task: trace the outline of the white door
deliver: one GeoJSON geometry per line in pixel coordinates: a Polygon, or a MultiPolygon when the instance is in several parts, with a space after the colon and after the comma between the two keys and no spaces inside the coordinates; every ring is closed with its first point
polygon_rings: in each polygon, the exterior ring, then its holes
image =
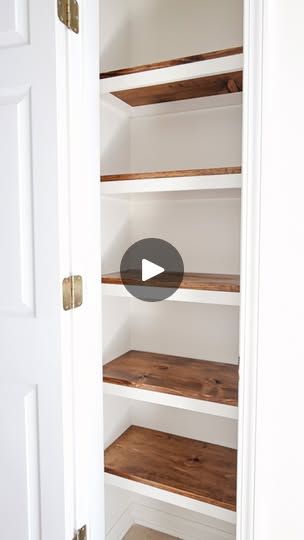
{"type": "MultiPolygon", "coordinates": [[[[98,253],[98,231],[95,235],[90,232],[98,220],[98,172],[97,135],[93,141],[90,157],[88,149],[84,157],[82,182],[75,182],[76,199],[81,200],[81,188],[86,190],[86,205],[92,204],[90,221],[82,220],[82,235],[88,238],[88,248],[78,267],[74,268],[74,243],[71,236],[74,204],[70,196],[73,183],[71,164],[76,151],[75,145],[70,145],[71,109],[68,105],[70,88],[67,66],[77,37],[87,47],[98,34],[88,17],[79,35],[72,35],[58,20],[55,0],[0,0],[0,281],[1,285],[0,304],[0,537],[9,540],[72,540],[75,529],[86,523],[90,539],[101,538],[101,492],[98,481],[101,465],[98,445],[92,445],[93,425],[100,430],[100,413],[97,408],[99,384],[98,303],[93,297],[98,291],[99,272],[98,253]],[[77,312],[64,311],[62,305],[62,278],[73,273],[83,273],[85,288],[84,304],[77,312]],[[75,326],[87,321],[82,338],[82,353],[75,358],[75,326]],[[93,338],[88,331],[88,319],[95,332],[95,345],[89,344],[86,358],[83,353],[85,341],[93,338]],[[87,444],[80,446],[80,432],[87,419],[87,429],[82,434],[87,444]],[[82,382],[79,374],[84,372],[85,362],[89,367],[82,382]],[[89,494],[100,511],[96,512],[89,494]]],[[[89,126],[95,127],[90,107],[80,146],[88,135],[89,126]]],[[[85,69],[94,81],[94,59],[85,69]]],[[[83,84],[83,93],[93,89],[83,84]]],[[[90,0],[94,15],[95,0],[90,0]]]]}

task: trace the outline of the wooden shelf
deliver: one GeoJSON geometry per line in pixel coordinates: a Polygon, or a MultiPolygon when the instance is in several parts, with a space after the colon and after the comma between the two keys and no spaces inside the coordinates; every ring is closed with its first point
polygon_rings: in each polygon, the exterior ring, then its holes
{"type": "Polygon", "coordinates": [[[164,180],[170,178],[180,178],[195,177],[216,176],[237,174],[241,174],[241,169],[240,165],[235,167],[229,167],[209,168],[201,169],[173,170],[166,171],[148,172],[131,173],[108,175],[102,175],[100,179],[103,182],[118,182],[140,180],[150,180],[159,179],[164,180]]]}
{"type": "Polygon", "coordinates": [[[236,47],[215,51],[189,56],[147,64],[115,70],[104,72],[100,74],[100,79],[110,78],[124,75],[128,75],[141,72],[145,72],[154,70],[183,65],[197,62],[202,61],[211,60],[224,57],[241,54],[243,53],[243,47],[236,47]]]}
{"type": "Polygon", "coordinates": [[[169,83],[113,92],[112,95],[133,107],[183,100],[227,94],[241,92],[242,90],[242,71],[220,74],[212,76],[184,80],[173,83],[169,83]]]}
{"type": "Polygon", "coordinates": [[[101,191],[103,195],[131,195],[144,197],[152,193],[159,194],[163,197],[167,194],[171,195],[169,199],[191,197],[202,198],[235,197],[239,198],[242,182],[241,166],[219,168],[177,170],[116,174],[106,175],[102,174],[101,179],[101,191]]]}
{"type": "Polygon", "coordinates": [[[176,395],[181,397],[212,402],[224,405],[237,406],[238,392],[238,366],[229,364],[208,361],[154,353],[137,351],[129,351],[104,366],[103,379],[105,383],[118,385],[156,392],[176,395]]]}
{"type": "Polygon", "coordinates": [[[242,46],[234,48],[170,60],[144,65],[101,73],[102,87],[103,93],[109,93],[133,108],[153,104],[162,103],[235,93],[242,92],[242,81],[243,77],[241,56],[243,51],[242,46]]]}
{"type": "Polygon", "coordinates": [[[130,426],[105,452],[105,473],[127,479],[196,500],[234,512],[236,508],[236,467],[237,455],[236,450],[140,427],[130,426]]]}
{"type": "MultiPolygon", "coordinates": [[[[185,274],[179,289],[188,289],[200,291],[206,291],[229,292],[239,293],[240,289],[240,279],[238,275],[222,274],[189,273],[185,273],[185,274]]],[[[168,280],[168,272],[166,272],[145,283],[145,287],[151,286],[158,287],[173,287],[177,280],[172,272],[168,280]]],[[[120,285],[123,284],[120,273],[119,272],[102,275],[102,284],[120,285]]],[[[141,273],[131,270],[125,280],[126,284],[142,286],[141,276],[141,273]]]]}

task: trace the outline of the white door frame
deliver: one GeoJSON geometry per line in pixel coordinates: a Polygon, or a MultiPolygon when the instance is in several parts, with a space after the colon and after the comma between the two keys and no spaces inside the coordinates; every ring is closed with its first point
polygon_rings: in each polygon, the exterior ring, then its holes
{"type": "Polygon", "coordinates": [[[303,455],[304,451],[303,416],[304,341],[303,337],[304,317],[304,245],[304,193],[303,170],[304,136],[304,101],[302,96],[304,84],[303,63],[304,40],[303,29],[304,7],[302,0],[245,0],[245,37],[243,153],[241,317],[239,409],[237,540],[301,540],[304,536],[302,487],[304,482],[303,455]]]}
{"type": "Polygon", "coordinates": [[[237,540],[254,540],[254,504],[256,425],[257,389],[259,289],[260,210],[261,172],[262,103],[263,47],[263,8],[264,0],[244,0],[244,81],[243,104],[243,147],[242,151],[243,159],[242,170],[243,174],[242,195],[242,232],[241,255],[241,300],[240,323],[240,369],[239,392],[238,472],[237,527],[237,540]]]}
{"type": "Polygon", "coordinates": [[[100,182],[100,127],[99,110],[100,98],[99,89],[99,0],[78,0],[80,17],[79,35],[64,29],[67,47],[67,55],[68,101],[66,105],[69,139],[69,190],[71,273],[83,276],[83,305],[72,312],[73,356],[71,371],[73,382],[74,486],[74,508],[77,530],[87,523],[87,535],[90,540],[102,540],[104,536],[104,500],[103,496],[104,484],[102,416],[102,383],[101,297],[100,182]]]}

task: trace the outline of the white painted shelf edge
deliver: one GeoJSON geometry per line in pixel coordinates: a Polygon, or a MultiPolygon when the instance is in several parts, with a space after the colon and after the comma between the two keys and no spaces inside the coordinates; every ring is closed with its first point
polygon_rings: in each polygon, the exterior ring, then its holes
{"type": "Polygon", "coordinates": [[[189,517],[188,512],[181,509],[166,505],[164,510],[154,507],[136,503],[132,507],[134,522],[155,530],[159,529],[161,523],[161,532],[168,535],[182,539],[195,540],[235,540],[235,525],[221,521],[214,526],[210,524],[209,518],[201,514],[189,517]]]}
{"type": "Polygon", "coordinates": [[[230,523],[235,524],[236,522],[236,512],[222,508],[177,494],[148,485],[111,474],[105,472],[105,483],[125,490],[161,501],[196,512],[230,523]]]}
{"type": "MultiPolygon", "coordinates": [[[[222,305],[239,306],[240,304],[240,293],[235,292],[210,291],[187,289],[179,289],[170,297],[165,301],[177,301],[193,303],[198,303],[222,305]]],[[[102,284],[102,293],[108,296],[134,298],[123,285],[117,284],[102,284]]]]}
{"type": "Polygon", "coordinates": [[[100,80],[100,85],[101,93],[105,94],[125,90],[170,83],[202,77],[215,75],[228,72],[239,71],[243,69],[243,54],[239,54],[219,58],[195,62],[174,66],[124,75],[116,76],[100,80]]]}
{"type": "Polygon", "coordinates": [[[238,416],[238,408],[234,406],[184,397],[165,393],[124,386],[111,383],[103,383],[104,392],[105,394],[140,401],[172,407],[189,411],[202,413],[237,420],[238,416]]]}
{"type": "Polygon", "coordinates": [[[211,191],[218,190],[241,189],[242,181],[242,174],[225,174],[221,175],[195,176],[188,177],[184,177],[149,179],[101,182],[101,191],[103,195],[112,194],[126,194],[141,193],[164,192],[207,190],[211,191]]]}
{"type": "Polygon", "coordinates": [[[183,113],[200,110],[213,110],[219,108],[233,107],[242,106],[242,92],[235,92],[237,93],[222,94],[205,97],[200,97],[167,102],[144,105],[133,107],[124,102],[111,94],[101,94],[100,98],[101,106],[106,106],[114,108],[117,112],[118,110],[123,114],[127,114],[128,117],[136,118],[141,117],[157,116],[165,114],[170,114],[183,113]]]}

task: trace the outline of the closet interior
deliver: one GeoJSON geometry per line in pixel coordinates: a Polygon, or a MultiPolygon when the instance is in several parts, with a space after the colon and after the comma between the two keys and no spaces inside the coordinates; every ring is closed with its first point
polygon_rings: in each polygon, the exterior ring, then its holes
{"type": "Polygon", "coordinates": [[[101,0],[100,13],[101,209],[102,247],[103,378],[104,398],[106,531],[107,539],[120,540],[133,522],[188,540],[235,539],[237,472],[241,201],[242,173],[243,8],[241,0],[101,0]],[[172,243],[184,259],[185,274],[180,289],[169,298],[159,302],[145,302],[132,297],[122,283],[119,272],[122,256],[133,243],[144,238],[159,238],[172,243]]]}

